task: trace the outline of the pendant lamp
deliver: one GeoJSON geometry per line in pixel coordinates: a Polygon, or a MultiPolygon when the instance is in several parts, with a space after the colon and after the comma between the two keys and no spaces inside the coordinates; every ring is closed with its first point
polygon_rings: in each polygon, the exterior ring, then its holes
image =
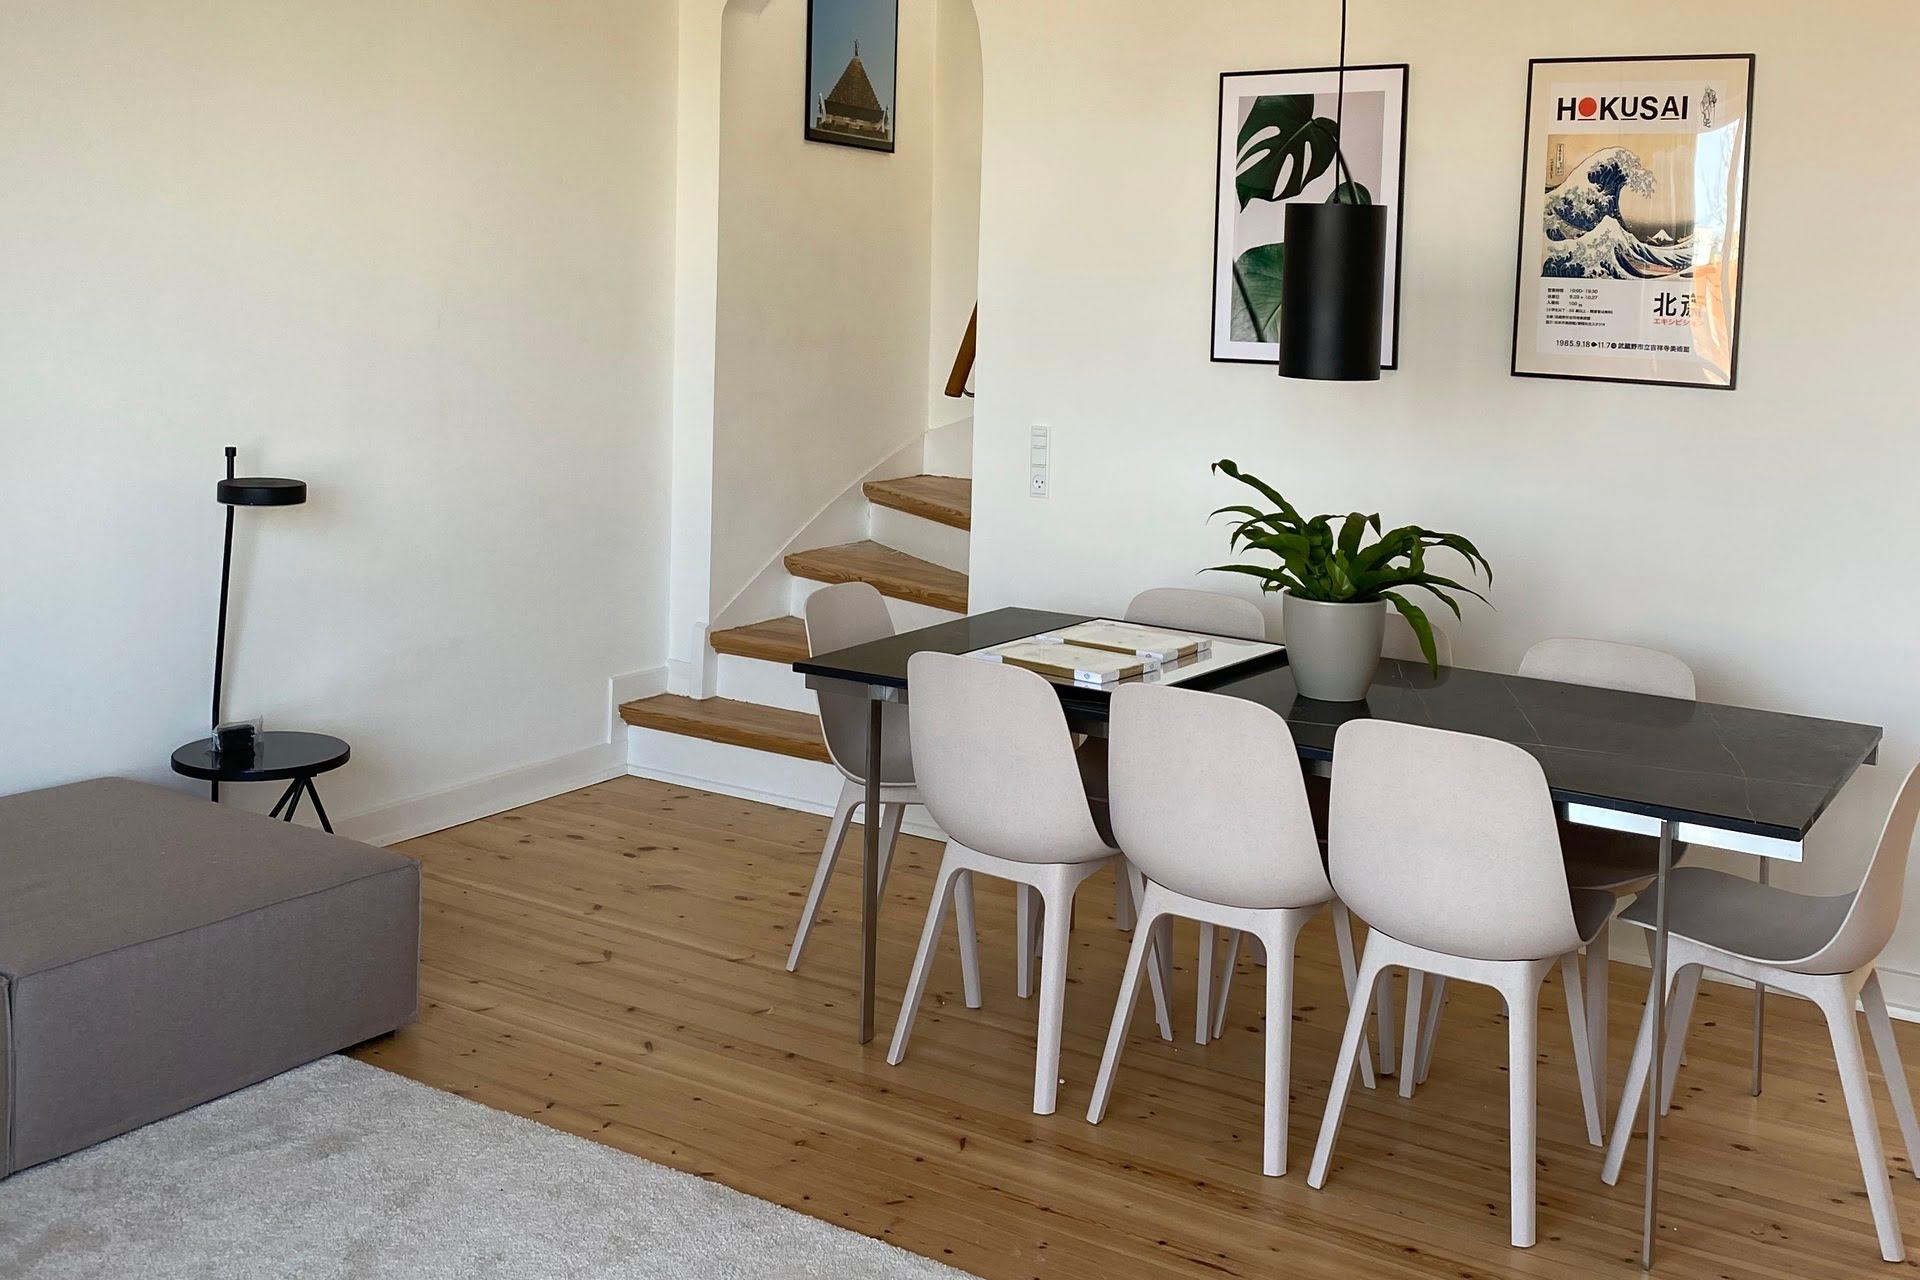
{"type": "Polygon", "coordinates": [[[1342,0],[1335,152],[1335,203],[1314,203],[1297,200],[1287,204],[1284,215],[1285,260],[1280,311],[1278,373],[1285,378],[1345,381],[1377,380],[1380,375],[1389,209],[1383,205],[1344,202],[1356,188],[1340,147],[1339,130],[1343,119],[1347,0],[1342,0]]]}

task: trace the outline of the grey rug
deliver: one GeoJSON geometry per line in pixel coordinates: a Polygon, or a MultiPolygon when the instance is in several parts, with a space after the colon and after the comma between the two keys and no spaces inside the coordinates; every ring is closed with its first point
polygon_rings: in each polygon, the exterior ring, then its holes
{"type": "Polygon", "coordinates": [[[334,1057],[0,1183],[0,1276],[46,1278],[385,1277],[670,1278],[676,1280],[955,1280],[963,1274],[885,1244],[723,1187],[456,1097],[352,1060],[334,1057]]]}

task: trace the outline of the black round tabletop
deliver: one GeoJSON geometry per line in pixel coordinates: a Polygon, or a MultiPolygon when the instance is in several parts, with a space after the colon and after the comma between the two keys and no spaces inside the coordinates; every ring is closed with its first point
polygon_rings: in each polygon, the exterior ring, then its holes
{"type": "Polygon", "coordinates": [[[267,731],[260,734],[251,755],[216,755],[214,739],[206,738],[181,746],[172,754],[172,770],[182,775],[203,780],[240,782],[286,780],[323,773],[344,765],[350,757],[349,744],[330,735],[303,732],[267,731]]]}

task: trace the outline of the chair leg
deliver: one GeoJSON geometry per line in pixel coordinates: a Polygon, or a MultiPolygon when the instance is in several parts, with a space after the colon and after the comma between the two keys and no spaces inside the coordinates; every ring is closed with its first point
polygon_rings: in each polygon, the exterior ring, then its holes
{"type": "Polygon", "coordinates": [[[1199,931],[1195,1020],[1195,1044],[1204,1045],[1208,1042],[1213,1003],[1215,925],[1202,921],[1199,925],[1199,931]]]}
{"type": "Polygon", "coordinates": [[[979,945],[975,913],[972,871],[962,871],[956,875],[953,889],[954,907],[962,972],[964,1001],[969,1009],[980,1009],[983,1004],[981,983],[979,945]]]}
{"type": "Polygon", "coordinates": [[[1876,1226],[1883,1259],[1892,1262],[1903,1261],[1906,1254],[1892,1194],[1862,1046],[1854,1016],[1852,993],[1837,978],[1817,1001],[1827,1019],[1865,1183],[1876,1226]]]}
{"type": "Polygon", "coordinates": [[[1914,1106],[1881,986],[1876,971],[1868,979],[1862,990],[1862,997],[1881,1069],[1901,1130],[1910,1172],[1920,1178],[1920,1126],[1916,1126],[1914,1106]]]}
{"type": "Polygon", "coordinates": [[[1675,986],[1674,997],[1669,1006],[1663,1073],[1663,1094],[1660,1111],[1664,1117],[1671,1106],[1691,1024],[1693,1010],[1703,973],[1702,966],[1695,965],[1683,969],[1675,986]]]}
{"type": "Polygon", "coordinates": [[[1154,909],[1141,904],[1134,916],[1136,923],[1107,1041],[1087,1114],[1088,1123],[1101,1123],[1108,1107],[1119,1060],[1138,998],[1140,978],[1150,970],[1151,929],[1143,926],[1157,919],[1157,910],[1151,917],[1144,913],[1154,909]]]}
{"type": "Polygon", "coordinates": [[[892,857],[901,828],[906,808],[903,804],[888,805],[882,804],[882,815],[881,840],[879,854],[879,888],[884,892],[888,874],[892,867],[892,857]]]}
{"type": "Polygon", "coordinates": [[[960,870],[946,855],[943,859],[929,903],[927,915],[888,1054],[888,1064],[897,1066],[903,1059],[913,1023],[923,995],[934,952],[937,948],[942,921],[953,893],[954,881],[960,870]]]}
{"type": "Polygon", "coordinates": [[[1241,931],[1231,928],[1227,933],[1225,960],[1214,1001],[1212,1035],[1217,1041],[1224,1032],[1229,995],[1234,978],[1241,941],[1241,931]]]}
{"type": "Polygon", "coordinates": [[[1037,891],[1030,885],[1022,883],[1016,886],[1016,993],[1019,998],[1026,999],[1032,995],[1035,927],[1037,923],[1035,912],[1038,901],[1037,891]]]}
{"type": "Polygon", "coordinates": [[[1424,1084],[1430,1072],[1441,1015],[1446,1002],[1448,990],[1448,978],[1444,975],[1431,975],[1432,981],[1422,1022],[1422,1031],[1420,1051],[1418,1058],[1418,1075],[1416,1083],[1424,1084]]]}
{"type": "Polygon", "coordinates": [[[836,865],[852,812],[861,799],[861,789],[851,782],[846,782],[838,799],[831,819],[825,845],[817,864],[815,873],[786,963],[786,969],[791,972],[796,970],[826,889],[836,865]]]}
{"type": "Polygon", "coordinates": [[[1561,970],[1583,1110],[1590,1146],[1601,1147],[1604,1141],[1601,1114],[1601,1099],[1598,1091],[1589,1030],[1589,1010],[1585,1001],[1581,976],[1581,959],[1575,952],[1561,957],[1561,970]]]}
{"type": "MultiPolygon", "coordinates": [[[[1650,998],[1644,1006],[1641,1020],[1602,1170],[1602,1181],[1610,1186],[1617,1184],[1645,1092],[1651,1067],[1653,1028],[1653,1005],[1650,998]]],[[[1669,1006],[1678,971],[1670,965],[1666,978],[1669,1006]]]]}
{"type": "Polygon", "coordinates": [[[1265,976],[1263,1154],[1263,1174],[1271,1178],[1286,1174],[1289,1118],[1289,1084],[1296,933],[1291,939],[1285,925],[1266,930],[1267,967],[1265,976]]]}
{"type": "Polygon", "coordinates": [[[1587,946],[1583,972],[1585,992],[1588,1043],[1591,1055],[1596,1096],[1604,1102],[1610,1095],[1608,1022],[1610,933],[1611,923],[1603,926],[1587,946]]]}
{"type": "Polygon", "coordinates": [[[1135,926],[1136,920],[1132,893],[1128,881],[1128,869],[1122,864],[1116,864],[1114,875],[1114,911],[1116,928],[1121,931],[1131,931],[1135,926]]]}
{"type": "Polygon", "coordinates": [[[1041,889],[1043,904],[1043,951],[1041,963],[1037,1050],[1032,1111],[1039,1115],[1051,1115],[1056,1109],[1067,968],[1070,939],[1072,898],[1079,881],[1068,867],[1045,869],[1046,882],[1041,889]]]}
{"type": "MultiPolygon", "coordinates": [[[[1169,984],[1162,966],[1165,953],[1159,941],[1163,931],[1156,926],[1154,930],[1155,937],[1149,940],[1154,949],[1149,952],[1149,984],[1154,1005],[1157,1028],[1162,1040],[1171,1043],[1174,1039],[1169,998],[1169,984]]],[[[1136,929],[1147,891],[1147,881],[1143,874],[1127,862],[1122,873],[1126,876],[1134,902],[1136,929]]]]}
{"type": "Polygon", "coordinates": [[[1507,993],[1509,1041],[1511,1244],[1522,1249],[1535,1244],[1535,1192],[1537,1036],[1539,995],[1537,977],[1530,983],[1515,982],[1507,993]]]}
{"type": "Polygon", "coordinates": [[[1361,959],[1354,988],[1357,998],[1351,1001],[1343,1038],[1308,1178],[1308,1185],[1316,1189],[1325,1187],[1331,1156],[1361,1053],[1366,1052],[1365,1033],[1371,1004],[1378,996],[1379,979],[1385,967],[1376,954],[1378,949],[1371,940],[1361,959]]]}
{"type": "MultiPolygon", "coordinates": [[[[1356,992],[1356,975],[1355,950],[1350,913],[1343,903],[1336,899],[1332,905],[1337,948],[1346,998],[1351,1006],[1356,992]]],[[[1363,1027],[1363,1041],[1358,1061],[1363,1087],[1371,1090],[1377,1087],[1372,1065],[1371,1044],[1366,1041],[1363,1027]]]]}
{"type": "Polygon", "coordinates": [[[1380,1041],[1377,1072],[1381,1076],[1393,1075],[1395,1071],[1396,1045],[1393,1010],[1395,1006],[1394,972],[1388,968],[1379,974],[1377,982],[1380,989],[1375,1000],[1376,1008],[1377,1032],[1380,1041]]]}
{"type": "Polygon", "coordinates": [[[1399,1093],[1402,1098],[1412,1098],[1418,1070],[1417,1058],[1421,1041],[1420,1017],[1422,1010],[1422,988],[1427,975],[1419,969],[1408,969],[1405,1015],[1405,1027],[1402,1039],[1402,1052],[1399,1070],[1399,1093]]]}

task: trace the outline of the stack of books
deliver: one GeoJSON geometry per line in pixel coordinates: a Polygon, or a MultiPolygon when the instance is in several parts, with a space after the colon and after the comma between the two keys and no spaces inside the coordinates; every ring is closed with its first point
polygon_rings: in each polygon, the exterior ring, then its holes
{"type": "Polygon", "coordinates": [[[973,657],[1025,667],[1053,680],[1082,687],[1103,688],[1205,655],[1212,645],[1208,638],[1107,620],[1097,620],[980,650],[973,657]]]}

